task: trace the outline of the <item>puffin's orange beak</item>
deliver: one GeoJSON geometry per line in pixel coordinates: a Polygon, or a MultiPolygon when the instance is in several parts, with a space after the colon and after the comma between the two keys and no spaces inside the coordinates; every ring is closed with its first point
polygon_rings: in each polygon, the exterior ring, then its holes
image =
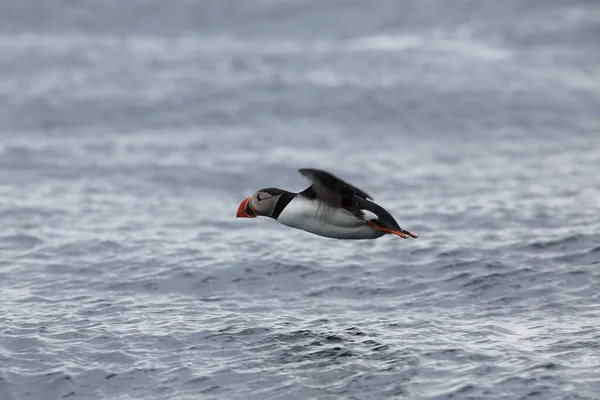
{"type": "Polygon", "coordinates": [[[250,197],[248,197],[241,202],[237,210],[236,217],[237,218],[255,218],[256,216],[255,210],[250,206],[250,197]]]}

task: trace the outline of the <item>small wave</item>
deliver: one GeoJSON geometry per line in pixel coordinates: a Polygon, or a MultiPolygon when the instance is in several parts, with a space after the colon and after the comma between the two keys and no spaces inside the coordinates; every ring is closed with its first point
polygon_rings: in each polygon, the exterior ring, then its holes
{"type": "Polygon", "coordinates": [[[104,254],[108,251],[114,253],[123,250],[124,248],[123,244],[112,240],[92,240],[88,241],[74,241],[61,245],[56,251],[64,256],[80,256],[92,254],[104,254]]]}
{"type": "Polygon", "coordinates": [[[566,249],[568,245],[579,242],[587,236],[580,234],[574,234],[564,238],[545,241],[539,241],[531,243],[527,247],[531,249],[538,250],[558,249],[562,250],[566,249]]]}
{"type": "Polygon", "coordinates": [[[264,338],[255,349],[263,351],[266,344],[273,343],[277,344],[277,348],[268,347],[273,353],[268,357],[274,362],[280,364],[291,364],[302,365],[318,363],[320,366],[345,363],[349,360],[361,357],[366,361],[371,358],[378,359],[389,359],[383,354],[395,351],[391,346],[355,327],[351,327],[343,330],[333,332],[329,331],[318,331],[307,329],[276,333],[264,338]]]}
{"type": "Polygon", "coordinates": [[[588,251],[588,254],[591,254],[600,253],[600,246],[599,246],[597,247],[596,247],[588,251]]]}
{"type": "Polygon", "coordinates": [[[270,271],[267,271],[266,274],[268,276],[275,276],[283,274],[304,273],[312,272],[312,268],[308,266],[297,264],[286,264],[274,263],[270,269],[270,271]]]}
{"type": "Polygon", "coordinates": [[[4,236],[0,237],[0,250],[12,250],[16,249],[21,250],[25,250],[32,249],[45,243],[43,240],[35,236],[27,235],[13,235],[11,236],[4,236]]]}
{"type": "Polygon", "coordinates": [[[490,274],[482,275],[474,277],[465,282],[462,286],[466,288],[476,287],[481,290],[488,289],[498,284],[503,280],[511,274],[503,273],[505,274],[497,273],[492,273],[490,274]]]}
{"type": "Polygon", "coordinates": [[[313,297],[339,297],[351,299],[355,299],[357,297],[366,297],[390,295],[397,293],[397,289],[385,287],[352,286],[332,285],[324,287],[308,292],[308,296],[313,297]]]}
{"type": "Polygon", "coordinates": [[[561,254],[557,256],[552,258],[552,260],[579,266],[588,265],[594,265],[600,263],[600,260],[597,253],[600,253],[600,246],[595,246],[590,249],[587,245],[584,249],[578,249],[575,251],[571,250],[565,254],[561,254]]]}

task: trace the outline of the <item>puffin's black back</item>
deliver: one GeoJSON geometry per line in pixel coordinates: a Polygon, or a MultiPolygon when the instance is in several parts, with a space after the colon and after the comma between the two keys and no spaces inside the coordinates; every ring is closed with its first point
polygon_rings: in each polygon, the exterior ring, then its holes
{"type": "Polygon", "coordinates": [[[314,183],[310,187],[305,190],[301,194],[312,199],[316,198],[337,207],[343,207],[353,202],[352,198],[356,196],[367,199],[372,199],[371,195],[326,171],[310,168],[300,168],[299,172],[314,183]]]}
{"type": "Polygon", "coordinates": [[[303,168],[298,171],[314,183],[299,194],[312,200],[317,199],[330,205],[343,208],[353,213],[359,217],[363,217],[355,199],[372,199],[372,197],[364,191],[326,171],[310,168],[303,168]]]}

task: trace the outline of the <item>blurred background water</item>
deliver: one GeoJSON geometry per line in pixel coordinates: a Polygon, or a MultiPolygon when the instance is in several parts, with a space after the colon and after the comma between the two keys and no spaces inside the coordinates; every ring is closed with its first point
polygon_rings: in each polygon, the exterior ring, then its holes
{"type": "Polygon", "coordinates": [[[600,399],[600,176],[600,3],[594,0],[377,0],[373,1],[299,0],[132,0],[128,1],[0,0],[0,399],[413,399],[600,399]],[[416,241],[387,237],[372,241],[350,242],[317,237],[264,219],[235,220],[238,203],[259,188],[273,186],[299,192],[309,184],[296,171],[303,166],[327,169],[372,194],[405,228],[421,235],[416,241]]]}

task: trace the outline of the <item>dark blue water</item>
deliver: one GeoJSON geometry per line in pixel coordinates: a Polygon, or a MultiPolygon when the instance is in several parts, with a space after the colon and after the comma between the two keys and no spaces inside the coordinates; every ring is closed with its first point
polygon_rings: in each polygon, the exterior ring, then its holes
{"type": "Polygon", "coordinates": [[[595,1],[454,1],[446,0],[308,1],[66,1],[1,0],[0,13],[0,399],[313,399],[600,399],[600,46],[600,5],[595,1]],[[274,186],[299,192],[308,184],[296,171],[304,166],[329,170],[373,195],[405,228],[421,235],[416,241],[387,237],[372,241],[350,242],[317,237],[264,219],[235,220],[238,203],[259,188],[274,186]]]}

